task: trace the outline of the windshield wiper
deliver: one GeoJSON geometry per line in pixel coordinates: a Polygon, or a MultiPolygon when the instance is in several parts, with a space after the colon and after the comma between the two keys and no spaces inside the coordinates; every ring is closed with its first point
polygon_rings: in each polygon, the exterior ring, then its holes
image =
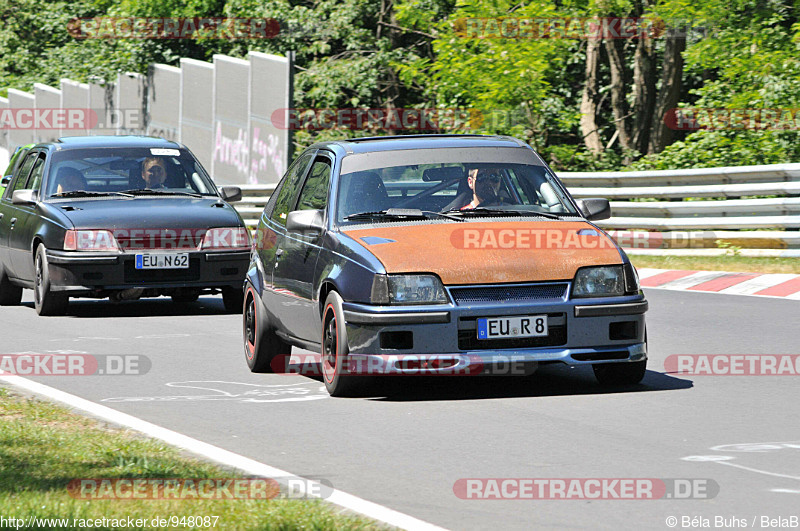
{"type": "Polygon", "coordinates": [[[477,207],[472,209],[466,209],[462,210],[458,209],[453,209],[444,213],[449,214],[471,215],[480,216],[484,215],[489,216],[499,215],[518,216],[540,216],[552,219],[561,219],[560,215],[555,213],[529,210],[501,209],[484,207],[477,207]]]}
{"type": "Polygon", "coordinates": [[[347,221],[363,219],[382,219],[405,220],[423,220],[427,219],[431,216],[443,217],[449,219],[460,222],[465,220],[442,213],[430,211],[423,211],[419,209],[409,209],[391,208],[385,210],[370,212],[362,212],[349,215],[344,218],[347,221]]]}
{"type": "Polygon", "coordinates": [[[143,188],[141,189],[136,189],[124,190],[122,193],[137,195],[185,195],[198,198],[203,197],[202,194],[183,191],[156,189],[143,188]]]}
{"type": "Polygon", "coordinates": [[[71,191],[54,194],[50,197],[93,197],[102,196],[117,195],[131,198],[134,196],[125,192],[109,192],[93,191],[78,190],[74,191],[71,191]]]}

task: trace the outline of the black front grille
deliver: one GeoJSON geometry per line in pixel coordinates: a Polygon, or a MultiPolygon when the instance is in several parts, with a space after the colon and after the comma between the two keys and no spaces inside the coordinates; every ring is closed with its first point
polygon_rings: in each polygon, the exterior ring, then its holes
{"type": "Polygon", "coordinates": [[[482,350],[503,349],[544,347],[565,345],[567,341],[566,315],[562,313],[548,313],[548,319],[561,324],[549,324],[548,329],[548,335],[540,337],[492,339],[477,339],[477,319],[460,318],[461,326],[458,331],[458,349],[463,350],[482,350]]]}
{"type": "Polygon", "coordinates": [[[124,283],[162,283],[173,282],[196,281],[200,279],[200,258],[190,258],[189,268],[185,269],[136,269],[134,260],[126,260],[124,266],[124,283]]]}
{"type": "Polygon", "coordinates": [[[451,288],[450,292],[456,304],[467,304],[510,301],[521,302],[557,300],[563,300],[567,291],[568,283],[548,283],[544,284],[514,285],[483,287],[463,287],[451,288]]]}

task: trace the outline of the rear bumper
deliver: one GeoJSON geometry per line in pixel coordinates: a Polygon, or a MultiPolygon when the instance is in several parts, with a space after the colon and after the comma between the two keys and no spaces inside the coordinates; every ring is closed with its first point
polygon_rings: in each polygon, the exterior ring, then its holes
{"type": "Polygon", "coordinates": [[[73,294],[89,294],[107,290],[119,290],[133,288],[196,288],[235,287],[240,290],[249,263],[250,251],[202,252],[189,252],[189,269],[139,270],[135,268],[135,253],[96,253],[47,250],[47,256],[50,273],[51,290],[73,294]]]}

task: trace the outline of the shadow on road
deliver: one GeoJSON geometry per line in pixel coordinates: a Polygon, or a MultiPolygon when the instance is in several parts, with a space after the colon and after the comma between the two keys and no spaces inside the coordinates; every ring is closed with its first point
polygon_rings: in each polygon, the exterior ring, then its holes
{"type": "MultiPolygon", "coordinates": [[[[572,367],[554,364],[541,367],[530,376],[444,376],[436,377],[414,376],[374,376],[364,379],[363,391],[358,397],[378,401],[402,402],[407,401],[474,400],[503,398],[617,394],[688,389],[693,387],[693,381],[654,371],[648,371],[641,384],[622,386],[601,386],[594,377],[593,370],[588,366],[572,367]]],[[[306,377],[323,382],[317,371],[304,372],[306,377]]],[[[290,370],[298,368],[293,365],[290,370]]]]}
{"type": "MultiPolygon", "coordinates": [[[[151,317],[202,315],[213,315],[226,314],[221,297],[201,297],[196,302],[188,303],[176,303],[166,297],[114,302],[107,299],[72,299],[69,304],[66,317],[88,318],[151,317]]],[[[33,302],[23,302],[22,305],[34,309],[33,302]]]]}

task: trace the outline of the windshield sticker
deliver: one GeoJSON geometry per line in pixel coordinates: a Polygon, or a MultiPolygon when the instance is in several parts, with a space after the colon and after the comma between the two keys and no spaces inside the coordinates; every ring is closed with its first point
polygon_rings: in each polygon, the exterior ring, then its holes
{"type": "Polygon", "coordinates": [[[180,156],[180,151],[176,149],[160,148],[151,148],[150,150],[152,155],[171,156],[180,156]]]}

